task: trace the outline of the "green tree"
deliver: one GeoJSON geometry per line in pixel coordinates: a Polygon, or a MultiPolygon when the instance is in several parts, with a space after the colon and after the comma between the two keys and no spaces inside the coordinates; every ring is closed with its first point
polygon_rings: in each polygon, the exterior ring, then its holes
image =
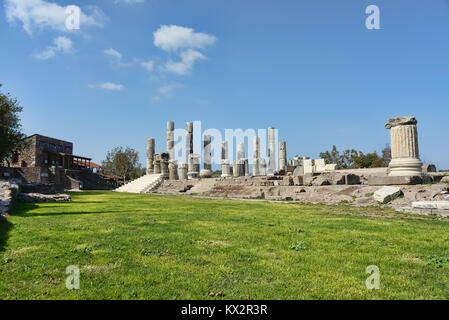
{"type": "Polygon", "coordinates": [[[138,161],[138,152],[130,147],[122,148],[124,147],[116,147],[107,153],[106,158],[102,163],[102,172],[106,174],[112,174],[117,175],[123,178],[125,184],[126,180],[135,179],[141,176],[143,172],[141,165],[138,161]]]}
{"type": "Polygon", "coordinates": [[[389,144],[387,144],[385,148],[382,151],[382,158],[384,162],[385,165],[388,166],[392,159],[391,154],[391,148],[389,144]]]}
{"type": "Polygon", "coordinates": [[[346,169],[369,168],[384,167],[388,165],[389,161],[387,162],[384,157],[388,157],[388,146],[382,151],[383,157],[380,157],[376,152],[365,154],[361,151],[358,151],[354,149],[348,149],[340,153],[334,145],[331,151],[327,151],[320,153],[320,157],[325,160],[327,164],[333,163],[337,165],[337,169],[346,169]]]}
{"type": "Polygon", "coordinates": [[[21,127],[19,114],[23,109],[19,104],[18,100],[10,97],[10,94],[4,94],[0,92],[0,166],[5,160],[10,167],[10,159],[13,154],[20,153],[26,145],[24,140],[25,136],[22,132],[22,127],[21,127]]]}

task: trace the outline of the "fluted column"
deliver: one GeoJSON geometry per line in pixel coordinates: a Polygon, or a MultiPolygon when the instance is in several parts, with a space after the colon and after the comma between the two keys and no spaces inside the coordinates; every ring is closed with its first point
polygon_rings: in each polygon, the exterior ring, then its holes
{"type": "Polygon", "coordinates": [[[270,175],[274,174],[274,173],[276,169],[275,146],[275,130],[273,127],[269,127],[268,130],[268,161],[269,159],[268,168],[268,172],[266,172],[270,175]]]}
{"type": "Polygon", "coordinates": [[[169,121],[168,123],[167,121],[167,152],[169,156],[169,160],[174,160],[174,123],[173,121],[169,121]]]}
{"type": "Polygon", "coordinates": [[[186,163],[188,163],[190,154],[193,154],[193,122],[186,122],[186,163]]]}
{"type": "Polygon", "coordinates": [[[389,176],[418,176],[422,175],[422,163],[419,158],[418,136],[417,129],[417,120],[413,117],[398,117],[389,120],[385,127],[385,128],[390,130],[391,140],[391,153],[392,159],[389,165],[390,171],[389,176]]]}
{"type": "Polygon", "coordinates": [[[280,170],[286,170],[287,162],[287,158],[286,143],[287,142],[283,141],[279,143],[279,158],[280,170]]]}
{"type": "Polygon", "coordinates": [[[222,172],[221,176],[224,177],[229,177],[231,176],[230,171],[230,163],[228,159],[228,143],[227,141],[223,141],[221,144],[221,164],[222,172]]]}
{"type": "Polygon", "coordinates": [[[243,142],[237,145],[237,160],[239,160],[245,158],[245,146],[243,142]]]}
{"type": "Polygon", "coordinates": [[[203,160],[204,170],[201,170],[200,175],[203,178],[208,178],[212,176],[212,170],[211,172],[212,167],[211,158],[211,136],[209,135],[204,135],[204,148],[203,152],[204,152],[203,156],[203,160]]]}
{"type": "Polygon", "coordinates": [[[146,173],[149,174],[153,174],[154,170],[154,166],[153,161],[154,163],[155,145],[155,139],[148,139],[147,142],[147,149],[146,168],[146,173]]]}

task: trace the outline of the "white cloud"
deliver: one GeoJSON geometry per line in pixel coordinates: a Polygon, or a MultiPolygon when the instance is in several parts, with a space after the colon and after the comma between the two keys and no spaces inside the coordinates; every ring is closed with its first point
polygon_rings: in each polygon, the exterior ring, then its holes
{"type": "Polygon", "coordinates": [[[119,66],[124,67],[129,66],[132,64],[130,63],[123,63],[122,60],[122,54],[116,50],[112,48],[105,50],[104,53],[112,58],[113,62],[119,66]]]}
{"type": "Polygon", "coordinates": [[[175,73],[180,75],[184,75],[190,72],[194,65],[195,61],[200,60],[206,59],[204,55],[198,51],[191,49],[181,52],[181,61],[176,62],[171,60],[171,59],[165,64],[164,69],[165,71],[175,73]]]}
{"type": "Polygon", "coordinates": [[[45,50],[41,52],[33,54],[33,58],[44,60],[49,59],[55,57],[56,53],[59,52],[68,53],[73,52],[73,45],[72,40],[66,37],[62,36],[55,38],[53,42],[55,46],[50,46],[45,50]]]}
{"type": "MultiPolygon", "coordinates": [[[[43,0],[5,0],[4,5],[7,19],[10,24],[17,20],[22,22],[24,30],[31,35],[35,28],[41,29],[48,28],[55,30],[66,32],[72,32],[66,28],[66,7],[60,5],[56,3],[50,2],[43,0]]],[[[102,27],[106,20],[104,13],[98,7],[92,6],[85,6],[86,12],[81,11],[80,22],[81,28],[86,27],[102,27]]]]}
{"type": "Polygon", "coordinates": [[[172,25],[168,26],[163,24],[160,28],[153,33],[154,37],[154,45],[160,48],[165,51],[176,51],[183,48],[190,48],[203,49],[208,46],[213,44],[216,40],[215,36],[204,33],[194,32],[194,29],[180,26],[172,25]]]}
{"type": "Polygon", "coordinates": [[[152,71],[154,68],[154,64],[156,63],[152,60],[148,60],[150,61],[143,61],[141,62],[141,66],[147,70],[148,71],[152,71]]]}
{"type": "Polygon", "coordinates": [[[111,82],[106,82],[104,83],[97,84],[91,85],[89,85],[89,88],[99,88],[112,91],[120,91],[124,89],[124,86],[120,84],[116,84],[111,82]]]}
{"type": "Polygon", "coordinates": [[[157,94],[152,96],[151,100],[152,99],[154,101],[158,101],[162,99],[162,97],[167,96],[171,96],[171,95],[173,91],[174,90],[178,88],[182,88],[184,85],[180,83],[171,83],[173,84],[168,84],[157,89],[157,94]]]}

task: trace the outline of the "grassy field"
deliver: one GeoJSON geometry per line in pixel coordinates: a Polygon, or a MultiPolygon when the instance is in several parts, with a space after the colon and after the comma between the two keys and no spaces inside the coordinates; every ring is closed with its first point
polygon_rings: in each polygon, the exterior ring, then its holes
{"type": "Polygon", "coordinates": [[[197,199],[192,197],[123,194],[104,192],[72,193],[73,203],[24,204],[17,207],[14,214],[0,224],[0,298],[5,299],[312,299],[422,299],[449,298],[449,221],[395,213],[389,209],[371,208],[355,208],[343,205],[335,206],[197,199]],[[65,288],[66,268],[70,265],[78,265],[81,273],[80,290],[71,291],[65,288]],[[365,268],[374,264],[380,268],[380,290],[367,290],[365,268]],[[211,291],[216,293],[221,291],[224,295],[209,297],[211,291]]]}

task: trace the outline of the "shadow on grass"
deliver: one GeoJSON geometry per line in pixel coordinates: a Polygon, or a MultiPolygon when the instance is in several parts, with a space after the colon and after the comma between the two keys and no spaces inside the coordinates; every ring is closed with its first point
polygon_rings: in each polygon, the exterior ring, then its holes
{"type": "Polygon", "coordinates": [[[13,228],[13,224],[12,223],[8,221],[8,219],[2,216],[0,216],[0,252],[6,251],[5,250],[5,248],[9,237],[9,233],[12,228],[13,228]]]}

